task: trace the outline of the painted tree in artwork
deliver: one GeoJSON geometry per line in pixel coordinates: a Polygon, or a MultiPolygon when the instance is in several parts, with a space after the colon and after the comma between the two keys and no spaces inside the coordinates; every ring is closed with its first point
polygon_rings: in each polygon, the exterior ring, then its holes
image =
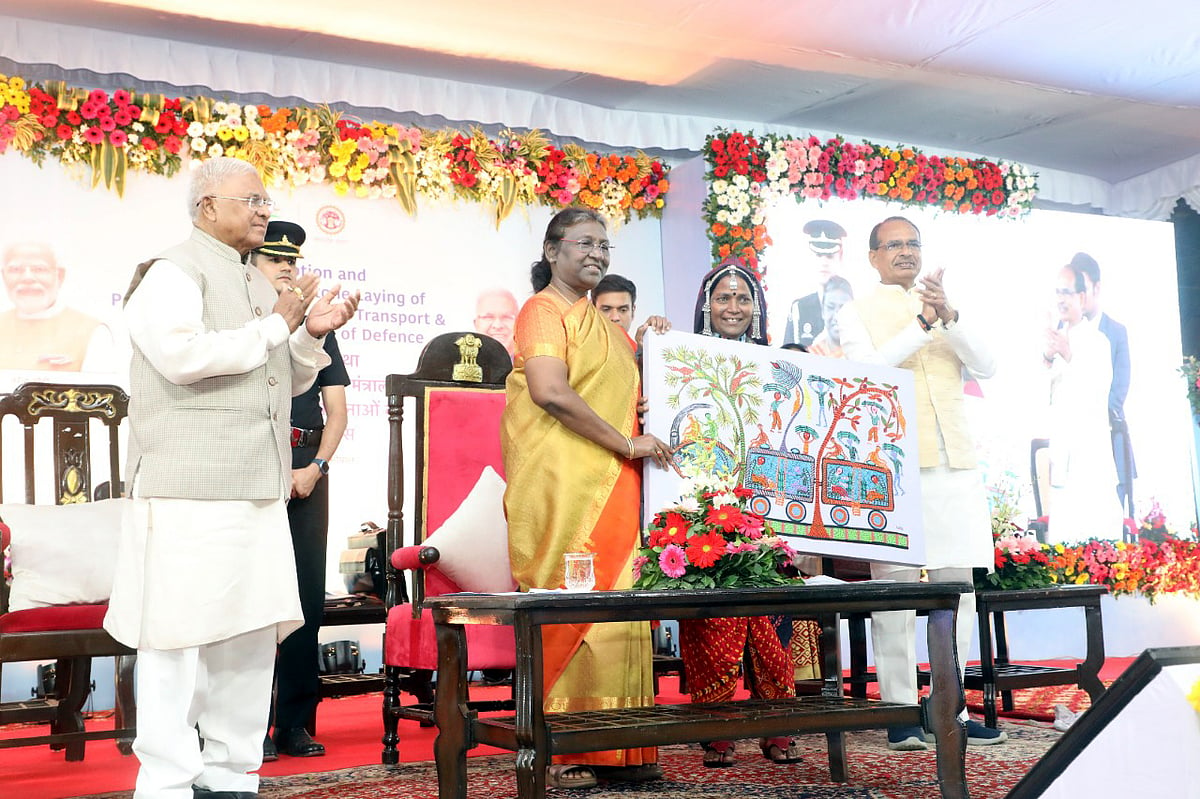
{"type": "MultiPolygon", "coordinates": [[[[780,451],[787,452],[788,433],[795,432],[803,434],[800,426],[793,427],[805,403],[805,388],[803,382],[803,370],[795,364],[785,361],[771,361],[772,381],[764,386],[765,391],[779,393],[783,398],[792,402],[790,419],[783,427],[783,435],[779,447],[780,451]]],[[[806,438],[805,451],[808,447],[806,438]]]]}
{"type": "Polygon", "coordinates": [[[864,427],[869,441],[881,437],[893,445],[904,436],[905,422],[898,398],[897,387],[886,384],[878,385],[865,378],[826,380],[831,418],[824,437],[816,453],[816,468],[814,478],[814,492],[813,519],[809,534],[813,537],[828,537],[821,512],[824,483],[824,459],[846,454],[847,445],[861,441],[860,427],[864,427]]]}
{"type": "Polygon", "coordinates": [[[746,429],[759,419],[763,399],[761,394],[762,380],[756,373],[757,363],[724,353],[706,351],[681,346],[664,349],[663,356],[666,369],[665,383],[672,392],[668,397],[669,407],[678,408],[682,403],[700,400],[710,400],[718,411],[715,420],[718,431],[731,431],[733,439],[731,450],[736,453],[739,466],[744,463],[747,451],[746,429]]]}

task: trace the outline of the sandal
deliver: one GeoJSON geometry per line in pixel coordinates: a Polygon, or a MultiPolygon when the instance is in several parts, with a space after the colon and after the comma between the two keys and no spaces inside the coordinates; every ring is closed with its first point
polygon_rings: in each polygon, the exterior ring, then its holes
{"type": "Polygon", "coordinates": [[[580,764],[552,764],[547,767],[546,782],[547,786],[562,789],[586,789],[596,787],[598,782],[595,772],[591,766],[580,764]]]}
{"type": "Polygon", "coordinates": [[[735,746],[733,741],[706,742],[701,744],[704,750],[703,765],[712,768],[721,768],[735,765],[735,746]]]}
{"type": "Polygon", "coordinates": [[[773,738],[764,738],[759,741],[761,751],[765,758],[776,764],[792,764],[801,762],[802,754],[798,745],[793,739],[786,737],[777,737],[773,738]]]}

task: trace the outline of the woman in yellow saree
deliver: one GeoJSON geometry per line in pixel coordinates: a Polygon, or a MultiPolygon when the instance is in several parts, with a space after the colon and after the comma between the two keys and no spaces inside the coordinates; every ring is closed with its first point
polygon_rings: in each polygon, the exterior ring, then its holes
{"type": "MultiPolygon", "coordinates": [[[[586,296],[608,270],[610,247],[603,217],[588,209],[574,208],[561,211],[552,219],[545,234],[542,259],[531,268],[535,294],[522,308],[516,322],[514,368],[507,381],[507,403],[502,422],[502,445],[508,482],[505,499],[512,571],[522,590],[562,586],[565,552],[593,552],[597,591],[632,587],[632,562],[639,538],[640,459],[649,457],[665,469],[672,450],[652,435],[639,435],[637,420],[640,381],[632,342],[624,331],[599,314],[586,296]]],[[[543,629],[545,706],[548,713],[653,705],[652,653],[648,623],[551,626],[543,629]]],[[[634,781],[661,778],[655,747],[556,756],[546,778],[549,785],[566,788],[585,788],[597,785],[597,778],[634,781]]]]}

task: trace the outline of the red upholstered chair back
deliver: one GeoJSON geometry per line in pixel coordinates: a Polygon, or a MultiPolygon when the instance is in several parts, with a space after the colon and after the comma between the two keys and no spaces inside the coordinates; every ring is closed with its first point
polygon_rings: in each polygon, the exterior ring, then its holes
{"type": "MultiPolygon", "coordinates": [[[[408,601],[408,590],[391,562],[394,549],[420,544],[454,512],[471,491],[487,465],[504,477],[499,437],[500,416],[504,406],[504,382],[512,367],[508,354],[500,343],[482,334],[459,332],[443,334],[432,340],[423,351],[416,371],[407,375],[391,375],[387,378],[390,436],[389,465],[389,507],[385,559],[387,579],[386,607],[390,608],[408,601]],[[405,453],[412,453],[415,476],[411,504],[406,504],[405,453]],[[411,432],[405,430],[406,406],[415,411],[411,432]],[[406,541],[405,508],[411,517],[411,533],[406,541]]],[[[435,569],[413,571],[412,611],[417,615],[422,597],[460,590],[435,569]]]]}

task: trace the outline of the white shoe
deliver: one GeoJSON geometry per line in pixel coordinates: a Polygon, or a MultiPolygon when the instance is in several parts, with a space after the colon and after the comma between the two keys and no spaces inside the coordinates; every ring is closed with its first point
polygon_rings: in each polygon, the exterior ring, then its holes
{"type": "Polygon", "coordinates": [[[1061,704],[1056,704],[1054,710],[1055,712],[1054,717],[1053,727],[1056,731],[1065,732],[1070,729],[1080,715],[1061,704]]]}

